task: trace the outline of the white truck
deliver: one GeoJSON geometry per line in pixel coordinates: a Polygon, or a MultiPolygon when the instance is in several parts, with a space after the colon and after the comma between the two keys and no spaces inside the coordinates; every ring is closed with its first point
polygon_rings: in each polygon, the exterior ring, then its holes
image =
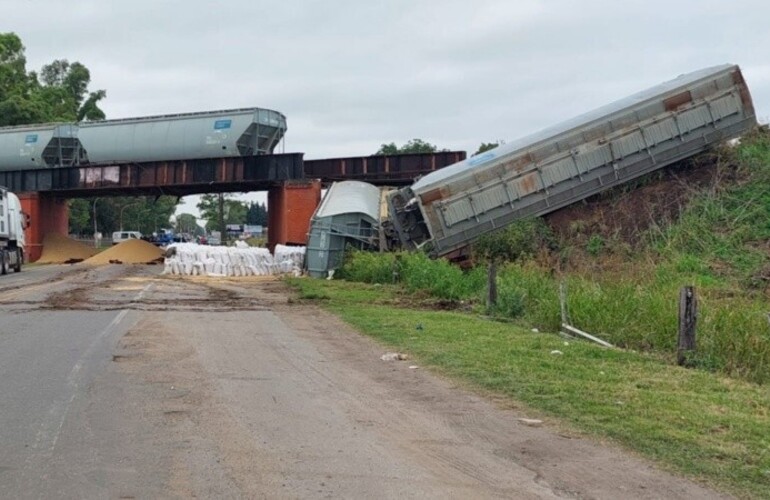
{"type": "Polygon", "coordinates": [[[10,267],[16,272],[20,272],[24,261],[25,245],[24,227],[26,226],[26,218],[21,209],[21,205],[18,197],[4,187],[0,187],[0,274],[6,275],[10,267]]]}

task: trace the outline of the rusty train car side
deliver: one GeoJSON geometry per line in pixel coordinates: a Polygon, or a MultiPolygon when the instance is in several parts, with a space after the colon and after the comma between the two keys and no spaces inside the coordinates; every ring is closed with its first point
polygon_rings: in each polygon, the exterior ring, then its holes
{"type": "Polygon", "coordinates": [[[389,197],[389,224],[395,237],[407,248],[427,248],[433,256],[443,256],[466,246],[480,236],[526,217],[543,215],[600,192],[699,153],[726,140],[737,137],[757,125],[750,92],[737,65],[722,65],[689,73],[534,134],[426,175],[411,186],[394,192],[389,197]]]}

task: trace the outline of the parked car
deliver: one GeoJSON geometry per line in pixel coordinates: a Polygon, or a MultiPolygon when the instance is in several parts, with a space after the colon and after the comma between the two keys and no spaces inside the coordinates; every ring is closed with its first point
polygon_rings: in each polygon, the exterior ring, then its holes
{"type": "Polygon", "coordinates": [[[137,231],[118,231],[112,233],[112,244],[115,245],[127,240],[134,239],[142,239],[142,234],[137,231]]]}

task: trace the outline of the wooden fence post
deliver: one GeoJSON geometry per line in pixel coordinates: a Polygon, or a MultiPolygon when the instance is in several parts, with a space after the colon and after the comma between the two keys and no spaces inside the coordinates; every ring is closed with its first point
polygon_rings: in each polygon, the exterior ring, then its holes
{"type": "Polygon", "coordinates": [[[677,362],[679,366],[692,366],[691,354],[695,352],[696,346],[697,299],[695,295],[695,290],[693,286],[686,286],[681,288],[679,302],[679,326],[677,356],[677,362]]]}
{"type": "Polygon", "coordinates": [[[497,285],[496,276],[497,278],[497,264],[495,259],[491,259],[488,264],[487,297],[487,307],[491,308],[497,305],[498,296],[497,285]]]}
{"type": "Polygon", "coordinates": [[[567,303],[567,287],[565,281],[561,279],[559,286],[559,298],[560,302],[561,322],[563,324],[571,324],[568,312],[567,303]]]}

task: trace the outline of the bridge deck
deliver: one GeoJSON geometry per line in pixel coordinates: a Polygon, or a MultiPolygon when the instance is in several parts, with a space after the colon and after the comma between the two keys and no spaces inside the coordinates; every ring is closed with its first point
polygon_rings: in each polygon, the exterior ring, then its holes
{"type": "Polygon", "coordinates": [[[166,195],[181,196],[218,192],[237,192],[264,191],[284,181],[308,179],[319,179],[325,184],[341,180],[361,180],[380,185],[409,185],[417,177],[464,159],[465,152],[441,152],[437,153],[338,158],[303,161],[303,153],[297,153],[211,159],[164,161],[136,163],[119,163],[81,167],[69,167],[8,171],[0,171],[0,184],[17,193],[38,192],[69,198],[100,196],[166,195]]]}

